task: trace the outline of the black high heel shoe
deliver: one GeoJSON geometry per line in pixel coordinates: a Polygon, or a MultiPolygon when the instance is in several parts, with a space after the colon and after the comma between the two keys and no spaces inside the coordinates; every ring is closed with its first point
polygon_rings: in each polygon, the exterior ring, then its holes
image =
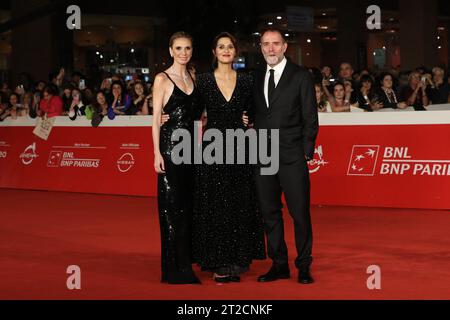
{"type": "Polygon", "coordinates": [[[230,282],[230,276],[226,275],[228,276],[222,276],[215,274],[213,276],[214,281],[218,283],[226,283],[230,282]]]}

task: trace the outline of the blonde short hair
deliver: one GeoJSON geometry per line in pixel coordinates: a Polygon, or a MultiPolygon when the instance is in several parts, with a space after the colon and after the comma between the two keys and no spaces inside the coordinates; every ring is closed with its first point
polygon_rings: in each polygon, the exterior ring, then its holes
{"type": "Polygon", "coordinates": [[[432,73],[434,74],[439,73],[443,74],[445,73],[443,69],[439,67],[435,67],[432,69],[432,73]]]}

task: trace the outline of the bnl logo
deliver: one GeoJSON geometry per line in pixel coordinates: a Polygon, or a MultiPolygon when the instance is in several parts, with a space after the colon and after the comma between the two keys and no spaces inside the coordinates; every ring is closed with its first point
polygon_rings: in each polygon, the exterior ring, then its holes
{"type": "Polygon", "coordinates": [[[380,147],[379,145],[354,145],[353,148],[350,159],[349,164],[347,175],[352,176],[374,176],[380,147]]]}

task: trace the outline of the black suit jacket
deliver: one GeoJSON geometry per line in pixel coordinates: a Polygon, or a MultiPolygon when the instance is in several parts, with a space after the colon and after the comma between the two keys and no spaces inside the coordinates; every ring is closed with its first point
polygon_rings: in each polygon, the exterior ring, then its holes
{"type": "Polygon", "coordinates": [[[254,79],[254,125],[256,129],[279,129],[280,137],[279,143],[280,159],[280,163],[288,164],[296,161],[305,156],[310,159],[314,157],[315,142],[318,132],[318,113],[316,104],[315,91],[312,76],[306,68],[296,65],[288,60],[281,77],[276,87],[268,107],[267,108],[264,92],[264,84],[266,68],[256,71],[254,79]]]}

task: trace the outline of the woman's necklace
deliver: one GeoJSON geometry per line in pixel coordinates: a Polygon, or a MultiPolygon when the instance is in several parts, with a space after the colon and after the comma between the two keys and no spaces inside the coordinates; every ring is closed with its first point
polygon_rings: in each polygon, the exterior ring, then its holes
{"type": "Polygon", "coordinates": [[[383,90],[388,99],[389,103],[397,103],[397,99],[395,93],[391,88],[390,93],[388,93],[387,88],[386,90],[383,86],[382,88],[383,90]],[[392,101],[391,96],[392,95],[394,101],[392,101]]]}

